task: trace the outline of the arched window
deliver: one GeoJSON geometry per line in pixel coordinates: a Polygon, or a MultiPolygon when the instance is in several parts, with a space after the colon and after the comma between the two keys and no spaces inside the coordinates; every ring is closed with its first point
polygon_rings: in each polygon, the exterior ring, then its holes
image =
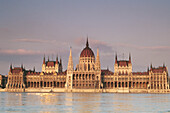
{"type": "Polygon", "coordinates": [[[97,77],[97,81],[99,79],[98,75],[97,77]]]}

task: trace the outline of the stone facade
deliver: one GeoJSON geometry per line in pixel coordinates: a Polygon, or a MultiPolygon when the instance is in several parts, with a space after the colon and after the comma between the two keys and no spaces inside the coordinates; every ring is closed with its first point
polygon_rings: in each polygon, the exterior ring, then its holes
{"type": "Polygon", "coordinates": [[[44,57],[42,67],[42,72],[49,73],[62,72],[62,61],[60,57],[60,63],[58,60],[58,56],[56,57],[56,61],[50,61],[48,56],[48,61],[45,61],[45,54],[44,57]]]}
{"type": "Polygon", "coordinates": [[[45,61],[45,55],[44,57],[42,67],[42,72],[35,72],[35,70],[27,70],[22,67],[24,66],[12,68],[11,64],[10,69],[8,76],[8,81],[6,85],[6,91],[13,92],[71,92],[99,92],[132,93],[169,93],[169,86],[168,71],[165,65],[155,68],[151,65],[146,72],[132,72],[131,54],[128,60],[118,60],[117,55],[115,56],[114,71],[112,73],[109,69],[103,70],[101,69],[100,60],[99,50],[97,48],[97,53],[96,58],[92,50],[89,46],[88,40],[87,38],[86,47],[82,51],[79,58],[79,63],[74,70],[72,55],[72,50],[70,47],[70,52],[67,70],[63,72],[62,69],[62,61],[59,62],[57,56],[56,61],[45,61]]]}

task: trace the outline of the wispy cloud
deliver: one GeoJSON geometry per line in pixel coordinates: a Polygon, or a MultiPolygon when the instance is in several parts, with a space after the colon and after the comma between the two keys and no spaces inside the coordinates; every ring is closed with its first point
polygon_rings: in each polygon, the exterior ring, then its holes
{"type": "Polygon", "coordinates": [[[140,46],[131,44],[127,44],[121,43],[116,45],[119,47],[127,47],[141,50],[152,50],[159,51],[162,50],[160,51],[170,50],[170,46],[140,46]]]}
{"type": "Polygon", "coordinates": [[[35,39],[24,38],[21,38],[17,39],[12,40],[18,42],[22,42],[35,43],[56,43],[58,41],[54,40],[49,40],[35,39]]]}
{"type": "Polygon", "coordinates": [[[149,47],[141,47],[141,49],[145,49],[156,50],[170,50],[170,46],[151,46],[149,47]]]}
{"type": "MultiPolygon", "coordinates": [[[[100,50],[101,51],[107,53],[105,52],[110,52],[110,53],[114,52],[113,48],[115,48],[108,43],[98,40],[90,39],[89,42],[90,46],[95,49],[99,48],[100,50]]],[[[74,41],[74,42],[77,46],[84,45],[85,45],[85,41],[84,38],[76,38],[74,41]]]]}
{"type": "Polygon", "coordinates": [[[13,49],[0,49],[0,53],[2,54],[15,55],[33,55],[44,54],[42,52],[38,51],[29,50],[21,49],[11,50],[13,49]]]}

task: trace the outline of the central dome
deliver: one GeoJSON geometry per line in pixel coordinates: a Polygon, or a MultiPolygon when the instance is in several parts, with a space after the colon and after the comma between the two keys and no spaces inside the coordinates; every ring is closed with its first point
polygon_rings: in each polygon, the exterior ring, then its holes
{"type": "Polygon", "coordinates": [[[88,37],[87,39],[86,46],[82,51],[80,55],[80,57],[95,57],[93,51],[92,51],[90,47],[89,49],[88,37]]]}

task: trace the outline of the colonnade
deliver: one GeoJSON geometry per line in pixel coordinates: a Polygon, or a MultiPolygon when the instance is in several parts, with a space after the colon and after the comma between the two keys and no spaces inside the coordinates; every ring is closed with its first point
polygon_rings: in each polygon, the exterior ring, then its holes
{"type": "Polygon", "coordinates": [[[24,88],[24,85],[20,83],[10,83],[12,84],[8,84],[7,88],[10,89],[15,89],[22,88],[20,89],[24,88]]]}
{"type": "Polygon", "coordinates": [[[95,74],[73,74],[73,88],[82,89],[89,89],[100,88],[98,87],[99,85],[99,80],[98,79],[100,78],[96,77],[95,79],[95,74]]]}
{"type": "Polygon", "coordinates": [[[114,81],[116,82],[104,82],[104,88],[109,88],[107,89],[111,88],[109,89],[116,88],[134,88],[141,89],[139,88],[146,89],[147,89],[148,82],[120,82],[114,81]]]}
{"type": "Polygon", "coordinates": [[[45,82],[47,81],[42,81],[40,82],[27,82],[27,87],[30,88],[45,88],[46,86],[46,88],[50,87],[57,88],[65,88],[65,82],[60,82],[54,81],[48,82],[50,81],[45,82]]]}
{"type": "Polygon", "coordinates": [[[168,86],[168,81],[167,83],[168,80],[167,75],[162,74],[158,75],[157,74],[153,74],[152,76],[151,74],[150,81],[150,89],[157,89],[155,90],[162,89],[169,89],[168,86]]]}

